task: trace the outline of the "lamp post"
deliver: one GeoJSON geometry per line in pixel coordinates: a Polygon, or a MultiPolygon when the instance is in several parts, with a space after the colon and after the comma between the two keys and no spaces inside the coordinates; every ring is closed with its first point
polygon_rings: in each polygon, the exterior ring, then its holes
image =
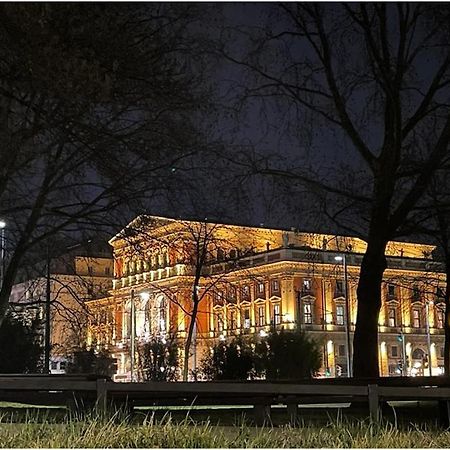
{"type": "Polygon", "coordinates": [[[344,287],[345,309],[345,317],[346,345],[347,349],[346,353],[347,367],[347,376],[352,378],[351,353],[350,325],[349,297],[348,299],[348,281],[347,266],[346,255],[345,253],[341,255],[335,256],[335,260],[340,262],[341,261],[343,262],[344,278],[344,287]]]}
{"type": "Polygon", "coordinates": [[[1,283],[0,288],[4,287],[3,286],[4,273],[5,263],[5,234],[6,222],[2,220],[0,220],[1,240],[0,239],[1,250],[1,254],[0,275],[0,281],[1,283]]]}
{"type": "Polygon", "coordinates": [[[134,289],[131,290],[130,309],[131,322],[130,333],[130,340],[131,338],[130,347],[130,362],[131,366],[130,371],[130,378],[132,383],[134,380],[135,353],[135,338],[136,332],[135,325],[135,294],[134,289]]]}
{"type": "Polygon", "coordinates": [[[425,299],[426,322],[427,345],[428,351],[428,361],[429,375],[432,376],[431,346],[430,326],[429,321],[429,303],[428,299],[425,299]]]}

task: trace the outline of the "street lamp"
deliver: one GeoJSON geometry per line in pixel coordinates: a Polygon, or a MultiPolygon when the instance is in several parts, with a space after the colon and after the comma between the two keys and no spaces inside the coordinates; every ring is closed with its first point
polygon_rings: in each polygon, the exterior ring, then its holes
{"type": "Polygon", "coordinates": [[[350,377],[352,376],[351,355],[351,350],[350,327],[350,313],[349,309],[348,286],[348,279],[347,268],[346,253],[334,257],[335,261],[343,262],[344,278],[344,288],[345,308],[345,312],[346,342],[347,352],[346,350],[347,370],[347,376],[350,377]]]}
{"type": "Polygon", "coordinates": [[[431,350],[431,338],[430,333],[429,312],[429,300],[425,298],[426,321],[426,329],[427,341],[428,357],[428,361],[429,375],[432,376],[432,371],[431,350]]]}
{"type": "Polygon", "coordinates": [[[5,265],[5,234],[6,222],[2,220],[0,220],[1,238],[0,244],[1,246],[1,254],[0,275],[0,281],[1,283],[0,288],[4,287],[3,286],[4,271],[5,265]]]}
{"type": "Polygon", "coordinates": [[[135,325],[136,325],[135,321],[136,317],[135,310],[135,293],[134,289],[131,290],[130,307],[130,311],[131,325],[130,336],[131,340],[130,345],[130,365],[131,363],[130,372],[130,377],[132,383],[134,380],[135,352],[135,338],[136,332],[135,325]]]}

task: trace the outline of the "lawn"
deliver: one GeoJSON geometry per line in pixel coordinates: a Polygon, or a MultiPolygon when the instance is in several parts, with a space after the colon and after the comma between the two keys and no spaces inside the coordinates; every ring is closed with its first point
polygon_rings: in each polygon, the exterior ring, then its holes
{"type": "Polygon", "coordinates": [[[151,418],[138,424],[117,416],[108,419],[94,418],[66,419],[61,423],[54,423],[54,420],[40,417],[38,424],[30,415],[24,423],[15,423],[4,416],[0,418],[0,440],[2,448],[179,448],[337,448],[450,448],[450,433],[429,425],[416,426],[412,425],[399,430],[392,424],[375,425],[365,421],[330,420],[327,424],[321,426],[306,424],[295,427],[286,426],[278,427],[250,427],[245,425],[223,426],[194,422],[188,417],[176,424],[169,416],[157,421],[151,418]]]}

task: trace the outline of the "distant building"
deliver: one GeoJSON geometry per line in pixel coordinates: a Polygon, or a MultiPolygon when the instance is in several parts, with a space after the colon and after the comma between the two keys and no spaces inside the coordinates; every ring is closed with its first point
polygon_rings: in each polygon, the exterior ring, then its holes
{"type": "MultiPolygon", "coordinates": [[[[51,373],[64,373],[68,356],[76,349],[85,345],[88,319],[88,312],[84,302],[106,295],[112,284],[113,262],[110,247],[102,243],[98,244],[89,242],[67,248],[60,254],[50,259],[50,304],[51,318],[50,322],[51,362],[51,373]]],[[[12,313],[28,321],[39,320],[39,329],[43,346],[45,329],[45,306],[47,295],[47,261],[42,261],[28,270],[22,270],[19,282],[12,287],[10,298],[10,302],[12,313]]]]}
{"type": "MultiPolygon", "coordinates": [[[[356,290],[361,262],[366,246],[364,241],[351,237],[179,220],[150,216],[140,216],[110,241],[114,251],[114,274],[113,287],[108,296],[86,302],[91,313],[87,344],[98,349],[107,347],[118,361],[118,381],[130,378],[131,303],[135,305],[135,327],[136,345],[153,337],[164,339],[173,334],[183,343],[189,326],[193,283],[200,256],[205,256],[197,294],[202,298],[196,325],[196,337],[191,360],[191,370],[200,361],[201,355],[220,339],[225,340],[235,335],[262,335],[271,329],[302,329],[319,342],[323,352],[322,376],[345,376],[347,372],[346,359],[346,292],[350,308],[350,332],[352,338],[356,319],[356,290]],[[343,261],[345,256],[348,283],[346,287],[343,261]]],[[[384,275],[382,307],[379,319],[379,354],[381,375],[428,375],[430,363],[433,376],[442,373],[444,345],[444,308],[442,290],[445,280],[440,264],[432,259],[434,246],[402,242],[390,242],[387,247],[388,267],[384,275]]]]}

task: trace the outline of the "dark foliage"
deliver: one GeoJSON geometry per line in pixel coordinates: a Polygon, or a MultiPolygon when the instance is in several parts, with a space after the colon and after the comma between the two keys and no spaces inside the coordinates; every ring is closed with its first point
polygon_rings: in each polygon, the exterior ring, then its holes
{"type": "Polygon", "coordinates": [[[110,357],[109,353],[103,352],[97,354],[92,350],[81,349],[81,350],[74,352],[67,368],[67,373],[78,374],[92,374],[112,377],[116,371],[116,360],[110,357]]]}
{"type": "Polygon", "coordinates": [[[178,356],[178,346],[176,340],[174,339],[163,340],[158,338],[154,338],[141,346],[138,350],[139,356],[139,366],[141,378],[145,381],[175,381],[178,376],[179,359],[178,356]]]}
{"type": "Polygon", "coordinates": [[[214,347],[209,355],[203,360],[202,364],[201,371],[206,378],[210,380],[245,380],[252,377],[254,373],[254,354],[253,349],[249,341],[241,337],[237,337],[230,342],[220,342],[214,347]]]}
{"type": "Polygon", "coordinates": [[[211,353],[202,361],[202,373],[208,380],[245,380],[253,378],[264,378],[268,380],[291,380],[311,377],[318,371],[321,365],[321,355],[319,347],[315,341],[307,337],[303,332],[297,331],[273,331],[266,337],[255,342],[238,336],[228,343],[222,341],[213,348],[211,353]]]}
{"type": "Polygon", "coordinates": [[[29,325],[24,322],[9,315],[7,315],[0,329],[0,373],[31,373],[40,371],[41,362],[43,350],[39,343],[39,339],[35,322],[29,325]]]}
{"type": "Polygon", "coordinates": [[[319,347],[315,341],[307,337],[306,334],[300,331],[286,331],[283,330],[271,332],[268,337],[255,347],[255,354],[257,363],[259,367],[259,372],[263,372],[267,380],[290,380],[302,378],[309,378],[317,372],[321,365],[321,355],[319,347]]]}

